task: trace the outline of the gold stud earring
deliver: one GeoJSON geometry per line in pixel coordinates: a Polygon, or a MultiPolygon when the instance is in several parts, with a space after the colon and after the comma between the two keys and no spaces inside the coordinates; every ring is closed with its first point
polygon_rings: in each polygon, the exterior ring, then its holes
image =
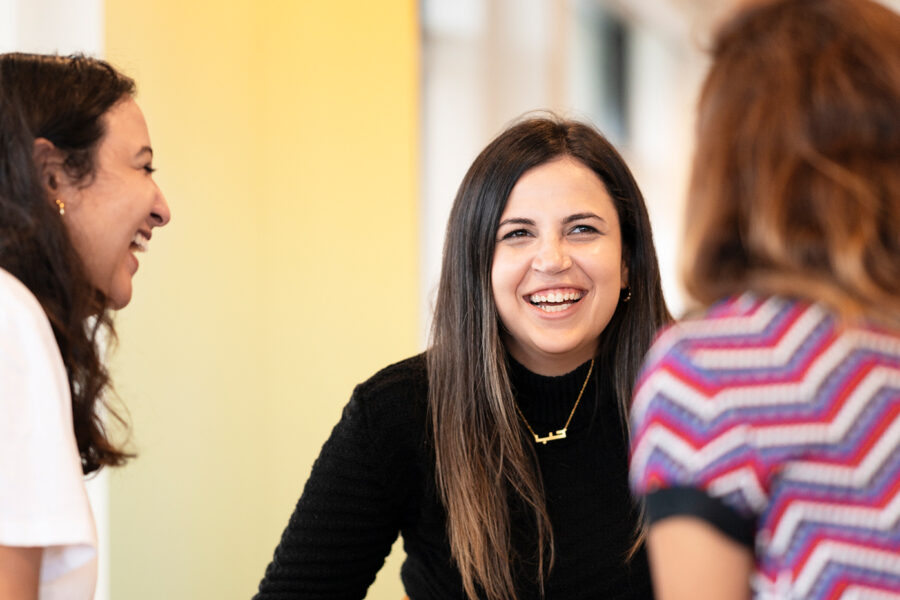
{"type": "Polygon", "coordinates": [[[55,198],[55,202],[58,207],[58,209],[60,216],[65,215],[65,205],[64,201],[59,198],[55,198]]]}
{"type": "Polygon", "coordinates": [[[630,286],[625,289],[627,289],[627,293],[626,295],[622,300],[623,303],[626,303],[630,301],[632,297],[632,292],[630,286]]]}

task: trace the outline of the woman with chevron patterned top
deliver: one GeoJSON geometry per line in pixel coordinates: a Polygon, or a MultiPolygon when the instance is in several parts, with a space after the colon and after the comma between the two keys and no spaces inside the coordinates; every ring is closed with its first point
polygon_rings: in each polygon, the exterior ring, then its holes
{"type": "Polygon", "coordinates": [[[900,15],[870,0],[779,0],[748,3],[720,29],[714,41],[711,68],[701,95],[684,256],[686,287],[702,307],[697,314],[663,332],[648,355],[636,387],[632,408],[631,486],[644,500],[649,523],[648,545],[656,590],[660,600],[900,598],[900,15]]]}

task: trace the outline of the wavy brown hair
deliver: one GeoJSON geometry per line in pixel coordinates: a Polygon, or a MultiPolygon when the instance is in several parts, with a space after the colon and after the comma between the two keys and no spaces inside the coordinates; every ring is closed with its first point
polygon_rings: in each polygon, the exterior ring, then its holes
{"type": "MultiPolygon", "coordinates": [[[[80,56],[66,57],[14,53],[0,55],[0,266],[21,281],[35,295],[48,317],[66,369],[71,394],[74,430],[84,474],[108,465],[121,465],[130,455],[115,446],[108,437],[98,409],[111,385],[97,344],[104,332],[110,341],[116,338],[105,298],[89,281],[82,262],[73,246],[62,219],[41,181],[41,173],[33,158],[35,139],[45,138],[64,154],[63,168],[74,181],[89,184],[94,173],[96,150],[105,132],[104,114],[120,101],[135,94],[134,82],[101,60],[80,56]]],[[[109,406],[106,414],[123,421],[109,406]]]]}
{"type": "Polygon", "coordinates": [[[658,328],[671,320],[662,295],[658,266],[649,221],[641,192],[620,155],[600,133],[583,123],[549,118],[534,118],[513,125],[491,142],[475,160],[459,188],[448,224],[432,334],[432,344],[427,353],[430,415],[436,462],[437,485],[448,516],[447,534],[468,598],[506,599],[515,597],[513,562],[530,563],[533,557],[519,557],[511,544],[510,505],[523,505],[533,517],[538,544],[536,579],[541,587],[553,561],[553,534],[531,439],[524,436],[507,372],[507,355],[501,339],[501,326],[491,287],[491,271],[499,219],[516,182],[527,170],[567,155],[591,169],[605,184],[619,217],[632,301],[620,303],[600,339],[597,354],[598,377],[614,383],[623,430],[627,433],[627,411],[640,363],[658,328]]]}
{"type": "Polygon", "coordinates": [[[900,88],[900,16],[870,0],[783,0],[758,2],[740,12],[719,30],[712,51],[712,63],[699,104],[697,140],[688,210],[683,272],[689,293],[704,304],[747,289],[822,301],[847,317],[866,316],[897,322],[900,314],[900,88]]]}

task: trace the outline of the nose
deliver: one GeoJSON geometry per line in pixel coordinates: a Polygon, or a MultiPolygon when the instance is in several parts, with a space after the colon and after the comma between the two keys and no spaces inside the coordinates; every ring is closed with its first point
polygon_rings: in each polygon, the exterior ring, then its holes
{"type": "Polygon", "coordinates": [[[570,268],[572,264],[571,258],[563,240],[555,237],[547,237],[539,245],[533,260],[532,267],[539,272],[551,274],[562,272],[570,268]]]}
{"type": "Polygon", "coordinates": [[[155,227],[161,227],[166,225],[171,219],[171,213],[164,195],[161,190],[157,190],[157,195],[153,205],[151,208],[151,218],[155,227]]]}

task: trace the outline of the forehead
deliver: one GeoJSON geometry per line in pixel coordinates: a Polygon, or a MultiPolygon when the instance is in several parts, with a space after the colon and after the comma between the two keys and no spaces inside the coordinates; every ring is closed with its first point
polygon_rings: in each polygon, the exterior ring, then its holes
{"type": "Polygon", "coordinates": [[[535,167],[525,172],[516,183],[510,195],[504,210],[504,215],[519,211],[526,211],[542,213],[566,213],[573,210],[589,210],[603,217],[608,217],[617,213],[604,183],[593,171],[582,163],[570,157],[562,157],[535,167]]]}
{"type": "Polygon", "coordinates": [[[133,98],[129,97],[116,103],[103,116],[105,132],[98,149],[98,154],[117,154],[124,153],[130,155],[137,154],[142,148],[150,146],[149,134],[143,113],[133,98]]]}

